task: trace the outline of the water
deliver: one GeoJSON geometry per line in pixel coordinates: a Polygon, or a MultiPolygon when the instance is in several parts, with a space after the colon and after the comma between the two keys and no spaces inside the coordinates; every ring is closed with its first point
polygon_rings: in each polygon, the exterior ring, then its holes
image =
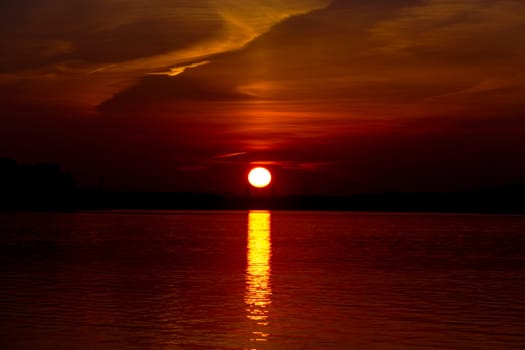
{"type": "Polygon", "coordinates": [[[0,213],[0,349],[445,349],[523,349],[525,345],[525,216],[371,214],[303,212],[120,212],[65,214],[0,213]]]}

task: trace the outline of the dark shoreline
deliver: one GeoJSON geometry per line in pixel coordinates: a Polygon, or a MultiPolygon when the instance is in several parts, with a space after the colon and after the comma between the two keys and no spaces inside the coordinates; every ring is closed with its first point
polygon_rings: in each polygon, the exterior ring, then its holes
{"type": "Polygon", "coordinates": [[[21,164],[10,158],[0,158],[0,211],[21,211],[66,212],[84,210],[122,209],[181,210],[242,210],[253,209],[298,210],[353,211],[382,212],[435,212],[458,213],[494,213],[525,214],[525,182],[469,191],[455,192],[401,192],[365,193],[342,196],[308,195],[296,195],[276,196],[272,190],[265,195],[247,189],[244,196],[231,196],[211,193],[179,192],[119,192],[106,189],[102,177],[97,190],[84,190],[77,186],[72,175],[61,169],[60,165],[51,163],[21,164]]]}
{"type": "Polygon", "coordinates": [[[88,210],[124,210],[128,209],[151,210],[239,210],[258,209],[312,211],[398,212],[465,213],[525,214],[525,186],[516,186],[511,189],[473,192],[445,193],[394,193],[362,194],[350,196],[317,196],[309,195],[235,197],[212,194],[157,192],[114,192],[78,191],[70,192],[66,195],[54,195],[50,193],[43,193],[33,196],[2,198],[0,205],[0,211],[21,211],[64,212],[88,210]]]}

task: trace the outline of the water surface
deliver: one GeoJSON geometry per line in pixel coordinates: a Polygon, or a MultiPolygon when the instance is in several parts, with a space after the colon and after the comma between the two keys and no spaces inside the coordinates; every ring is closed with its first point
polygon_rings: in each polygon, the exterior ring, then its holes
{"type": "Polygon", "coordinates": [[[320,212],[138,212],[128,211],[70,214],[0,213],[0,348],[7,349],[447,349],[523,349],[525,345],[525,216],[324,213],[320,212]]]}

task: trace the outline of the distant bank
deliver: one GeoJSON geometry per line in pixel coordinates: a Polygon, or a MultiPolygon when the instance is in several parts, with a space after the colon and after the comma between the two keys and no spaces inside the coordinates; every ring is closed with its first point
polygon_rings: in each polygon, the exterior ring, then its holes
{"type": "Polygon", "coordinates": [[[417,212],[502,213],[525,213],[525,186],[514,186],[493,190],[474,192],[442,193],[390,193],[364,194],[349,196],[304,196],[306,195],[263,197],[228,197],[210,194],[174,193],[126,193],[118,192],[96,193],[83,193],[84,198],[78,206],[96,209],[174,209],[219,210],[254,209],[293,210],[319,210],[417,212]]]}
{"type": "Polygon", "coordinates": [[[126,209],[177,210],[244,210],[251,209],[361,211],[418,212],[494,213],[525,214],[525,185],[515,189],[454,193],[393,193],[365,194],[341,197],[325,196],[287,196],[265,197],[228,197],[212,194],[142,192],[97,192],[75,191],[57,194],[39,192],[32,196],[26,192],[22,198],[15,199],[1,195],[0,210],[61,211],[126,209]]]}
{"type": "Polygon", "coordinates": [[[437,193],[373,193],[348,196],[326,196],[306,195],[284,196],[245,196],[231,197],[214,194],[157,192],[114,192],[101,189],[97,191],[84,191],[77,188],[71,175],[60,168],[57,164],[43,163],[34,165],[28,164],[20,164],[9,158],[0,158],[0,210],[33,211],[65,211],[113,209],[220,210],[268,209],[277,210],[322,210],[355,211],[427,212],[488,213],[508,213],[525,214],[525,183],[469,192],[437,193]]]}

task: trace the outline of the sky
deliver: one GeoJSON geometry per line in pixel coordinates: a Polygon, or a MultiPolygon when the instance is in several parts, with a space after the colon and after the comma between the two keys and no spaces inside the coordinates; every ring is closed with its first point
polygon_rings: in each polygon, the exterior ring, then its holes
{"type": "Polygon", "coordinates": [[[82,188],[95,188],[101,176],[109,189],[145,191],[188,191],[240,194],[245,190],[248,167],[265,164],[274,174],[274,192],[281,194],[303,193],[334,194],[393,191],[447,191],[466,190],[525,182],[525,47],[521,42],[525,29],[525,0],[242,0],[3,0],[0,5],[0,156],[16,158],[20,162],[57,162],[73,174],[82,188]]]}

